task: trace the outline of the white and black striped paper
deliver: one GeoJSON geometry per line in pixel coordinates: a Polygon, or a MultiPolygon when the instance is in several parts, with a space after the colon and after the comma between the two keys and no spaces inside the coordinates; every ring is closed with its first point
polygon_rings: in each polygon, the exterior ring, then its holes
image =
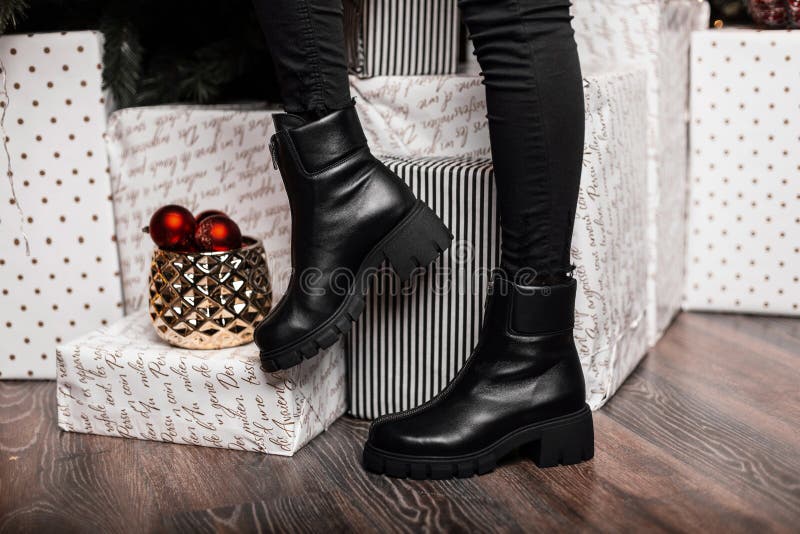
{"type": "Polygon", "coordinates": [[[387,165],[409,184],[416,195],[438,213],[455,237],[452,247],[429,268],[402,288],[392,271],[382,272],[368,297],[365,312],[351,330],[348,354],[350,385],[350,413],[357,417],[370,418],[415,407],[428,400],[445,387],[458,371],[476,343],[483,316],[483,308],[490,270],[498,263],[500,237],[491,162],[487,160],[467,160],[460,158],[427,158],[417,159],[383,158],[387,165]]]}
{"type": "Polygon", "coordinates": [[[347,33],[350,40],[350,62],[352,71],[361,78],[382,75],[406,75],[451,74],[457,72],[459,44],[459,21],[456,0],[352,0],[345,3],[348,24],[347,33]]]}

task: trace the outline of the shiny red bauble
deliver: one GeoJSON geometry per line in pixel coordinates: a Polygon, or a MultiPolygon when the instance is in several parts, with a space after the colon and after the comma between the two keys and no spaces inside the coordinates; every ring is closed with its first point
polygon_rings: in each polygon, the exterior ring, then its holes
{"type": "Polygon", "coordinates": [[[242,248],[242,234],[237,224],[225,215],[212,215],[202,220],[195,229],[194,240],[199,249],[206,252],[219,252],[242,248]]]}
{"type": "Polygon", "coordinates": [[[800,0],[748,0],[747,4],[749,13],[756,24],[763,27],[770,28],[795,28],[800,27],[800,0]]]}
{"type": "Polygon", "coordinates": [[[151,218],[148,231],[155,244],[162,249],[181,251],[190,249],[192,245],[196,224],[193,214],[187,209],[177,205],[167,205],[157,210],[151,218]]]}
{"type": "Polygon", "coordinates": [[[228,216],[222,211],[210,209],[212,210],[206,210],[199,213],[195,218],[197,224],[198,224],[207,218],[216,215],[220,215],[226,217],[228,216]]]}

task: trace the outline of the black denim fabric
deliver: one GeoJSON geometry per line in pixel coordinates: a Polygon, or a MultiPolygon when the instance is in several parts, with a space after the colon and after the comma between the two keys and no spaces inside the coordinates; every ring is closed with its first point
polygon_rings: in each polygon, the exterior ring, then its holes
{"type": "MultiPolygon", "coordinates": [[[[463,18],[469,30],[484,77],[489,125],[502,231],[502,266],[512,274],[525,274],[520,283],[530,282],[532,274],[538,274],[536,280],[558,278],[570,270],[570,247],[581,172],[584,135],[584,111],[582,78],[567,0],[459,0],[463,18]]],[[[347,78],[341,0],[254,0],[277,69],[286,110],[312,118],[345,107],[351,102],[347,78]]]]}
{"type": "Polygon", "coordinates": [[[254,6],[266,39],[275,66],[284,108],[288,112],[311,118],[320,118],[333,111],[342,109],[352,104],[349,88],[343,20],[343,9],[342,0],[254,0],[254,6]]]}

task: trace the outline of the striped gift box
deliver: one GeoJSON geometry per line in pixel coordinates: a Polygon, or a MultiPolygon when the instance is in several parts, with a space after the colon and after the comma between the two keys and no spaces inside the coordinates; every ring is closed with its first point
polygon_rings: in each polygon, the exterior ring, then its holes
{"type": "Polygon", "coordinates": [[[382,414],[415,407],[439,392],[455,375],[475,345],[482,320],[489,271],[499,262],[499,235],[491,161],[459,158],[422,158],[410,159],[387,157],[382,160],[409,185],[416,195],[439,214],[455,236],[453,244],[434,264],[403,287],[389,269],[381,271],[367,300],[365,311],[350,333],[349,353],[350,379],[350,413],[358,417],[372,418],[382,414]]]}
{"type": "MultiPolygon", "coordinates": [[[[387,268],[368,297],[365,312],[351,331],[348,361],[350,368],[350,414],[367,418],[415,407],[439,392],[455,375],[477,341],[490,270],[498,263],[499,234],[491,165],[486,159],[413,157],[406,159],[394,157],[384,159],[444,220],[455,236],[453,248],[441,257],[434,266],[403,289],[387,268]]],[[[594,410],[606,403],[647,351],[647,147],[643,127],[647,120],[646,71],[629,67],[616,69],[598,65],[589,71],[603,74],[587,76],[585,86],[586,132],[582,177],[571,252],[578,284],[575,337],[587,385],[587,401],[594,410]]],[[[426,81],[420,76],[409,81],[426,81]]]]}
{"type": "Polygon", "coordinates": [[[380,75],[454,74],[457,70],[459,45],[459,19],[456,0],[348,0],[344,2],[349,61],[352,72],[362,78],[380,75]]]}

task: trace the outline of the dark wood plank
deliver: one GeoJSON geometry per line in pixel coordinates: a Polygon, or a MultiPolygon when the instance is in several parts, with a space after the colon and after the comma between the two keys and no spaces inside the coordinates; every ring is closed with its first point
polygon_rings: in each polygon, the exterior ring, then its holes
{"type": "Polygon", "coordinates": [[[37,532],[56,530],[67,532],[92,530],[106,532],[127,532],[137,522],[147,528],[146,520],[154,504],[148,488],[149,484],[139,467],[140,461],[134,453],[139,442],[59,432],[56,426],[54,383],[0,383],[0,446],[3,462],[0,477],[3,498],[0,507],[0,531],[15,531],[37,532]]]}
{"type": "Polygon", "coordinates": [[[365,473],[360,466],[360,451],[369,424],[344,418],[292,458],[188,446],[63,433],[56,428],[54,384],[45,382],[0,382],[0,532],[231,532],[259,530],[263,532],[417,532],[421,531],[488,532],[570,531],[727,532],[795,532],[800,518],[800,387],[800,320],[713,314],[683,314],[606,407],[596,414],[596,459],[586,464],[542,470],[521,455],[507,459],[499,470],[483,477],[448,481],[399,481],[365,473]]]}
{"type": "Polygon", "coordinates": [[[673,329],[652,352],[647,364],[641,369],[641,374],[654,373],[664,377],[673,385],[685,391],[690,391],[697,400],[715,408],[729,416],[745,421],[755,430],[785,444],[797,442],[797,426],[800,421],[800,343],[797,344],[796,353],[778,346],[764,344],[750,348],[752,341],[749,336],[743,336],[727,322],[720,323],[710,322],[710,318],[685,315],[677,320],[673,329]]]}

